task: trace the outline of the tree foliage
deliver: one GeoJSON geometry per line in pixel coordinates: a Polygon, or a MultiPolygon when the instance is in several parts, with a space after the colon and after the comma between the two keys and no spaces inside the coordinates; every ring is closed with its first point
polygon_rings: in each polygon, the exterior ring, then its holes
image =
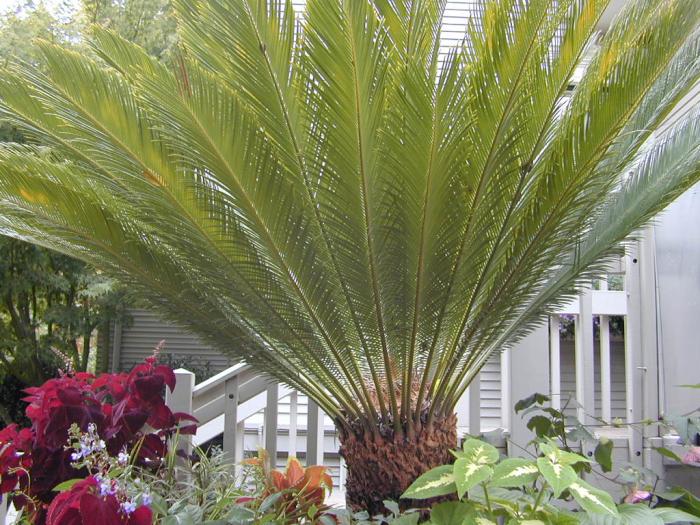
{"type": "Polygon", "coordinates": [[[7,237],[0,237],[0,372],[4,393],[0,417],[7,423],[20,419],[24,409],[16,400],[22,388],[38,385],[55,375],[57,368],[70,368],[77,371],[87,371],[91,349],[94,357],[97,327],[106,329],[105,322],[124,317],[124,292],[114,287],[112,281],[94,270],[83,262],[62,254],[7,237]]]}
{"type": "Polygon", "coordinates": [[[346,430],[358,423],[373,432],[392,426],[397,436],[450,411],[491,354],[512,345],[612,257],[620,256],[622,241],[700,177],[700,120],[691,112],[663,133],[654,133],[699,78],[700,12],[694,0],[631,1],[602,40],[581,82],[571,92],[570,81],[608,3],[604,0],[495,0],[484,3],[464,45],[439,54],[443,0],[308,0],[303,19],[296,18],[291,3],[278,0],[175,1],[182,54],[172,65],[164,64],[113,31],[95,28],[89,41],[97,59],[45,41],[42,67],[10,66],[0,78],[1,114],[46,147],[14,146],[0,151],[0,231],[82,257],[124,282],[167,316],[198,333],[215,346],[310,395],[346,430]]]}

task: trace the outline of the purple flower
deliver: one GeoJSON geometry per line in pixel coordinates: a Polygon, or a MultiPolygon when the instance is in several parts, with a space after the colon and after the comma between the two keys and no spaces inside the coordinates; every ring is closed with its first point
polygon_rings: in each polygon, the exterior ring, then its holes
{"type": "Polygon", "coordinates": [[[648,491],[641,490],[634,488],[631,492],[630,491],[624,499],[624,503],[630,503],[632,504],[641,502],[647,500],[651,497],[651,493],[648,491]]]}
{"type": "Polygon", "coordinates": [[[119,453],[117,457],[118,464],[122,466],[126,465],[129,459],[129,455],[125,452],[123,451],[119,453]]]}
{"type": "Polygon", "coordinates": [[[123,512],[128,515],[132,513],[136,510],[136,504],[132,501],[126,501],[120,504],[123,512]]]}
{"type": "Polygon", "coordinates": [[[700,463],[700,446],[691,446],[683,457],[682,459],[682,463],[687,464],[695,464],[700,463]]]}

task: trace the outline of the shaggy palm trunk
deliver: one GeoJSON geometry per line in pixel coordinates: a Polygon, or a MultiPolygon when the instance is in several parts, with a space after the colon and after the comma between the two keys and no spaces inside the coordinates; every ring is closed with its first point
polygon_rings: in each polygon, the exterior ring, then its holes
{"type": "MultiPolygon", "coordinates": [[[[346,491],[346,502],[349,508],[354,511],[366,510],[371,515],[386,514],[383,500],[399,501],[401,495],[418,476],[434,467],[452,462],[454,458],[449,451],[457,446],[456,415],[440,419],[436,418],[430,426],[425,426],[411,438],[405,435],[399,438],[389,431],[378,437],[360,431],[355,433],[341,433],[340,439],[341,443],[340,452],[346,463],[347,468],[346,491]]],[[[402,500],[402,507],[410,506],[410,502],[402,500]]],[[[421,507],[427,502],[423,501],[421,507]]]]}

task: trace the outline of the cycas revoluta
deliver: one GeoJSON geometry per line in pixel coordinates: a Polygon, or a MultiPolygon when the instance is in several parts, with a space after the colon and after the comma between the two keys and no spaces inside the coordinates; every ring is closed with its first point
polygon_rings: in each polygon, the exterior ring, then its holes
{"type": "Polygon", "coordinates": [[[514,343],[581,282],[601,271],[603,262],[620,254],[620,242],[699,178],[700,123],[694,111],[661,133],[658,128],[697,80],[700,69],[697,0],[639,0],[629,3],[603,39],[582,81],[571,91],[570,80],[608,3],[604,0],[503,0],[484,3],[479,23],[472,24],[464,44],[441,58],[439,47],[445,0],[309,0],[302,19],[296,20],[289,0],[177,0],[181,53],[175,68],[163,66],[130,43],[96,27],[91,39],[96,58],[43,43],[45,64],[39,69],[18,65],[1,74],[2,116],[12,120],[39,145],[5,147],[0,154],[0,231],[84,258],[130,285],[162,313],[199,334],[213,345],[311,396],[338,424],[349,469],[347,492],[350,504],[379,510],[382,498],[395,497],[422,471],[450,458],[446,450],[455,438],[454,405],[489,355],[514,343]]]}

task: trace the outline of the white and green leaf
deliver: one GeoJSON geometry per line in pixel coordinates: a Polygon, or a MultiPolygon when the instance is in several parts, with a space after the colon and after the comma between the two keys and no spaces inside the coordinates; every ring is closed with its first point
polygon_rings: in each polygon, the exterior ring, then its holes
{"type": "Polygon", "coordinates": [[[422,475],[411,484],[401,497],[405,499],[425,499],[455,493],[457,489],[452,465],[443,465],[430,470],[422,475]]]}
{"type": "Polygon", "coordinates": [[[593,487],[581,479],[577,479],[568,485],[568,489],[571,494],[579,505],[587,512],[595,514],[608,514],[614,516],[618,516],[618,511],[615,503],[611,495],[604,491],[593,487]]]}
{"type": "Polygon", "coordinates": [[[537,459],[537,465],[540,472],[554,492],[554,497],[559,497],[563,491],[567,489],[580,478],[571,466],[551,461],[548,457],[541,457],[537,459]]]}
{"type": "Polygon", "coordinates": [[[523,458],[511,458],[504,460],[495,467],[489,486],[506,488],[519,487],[530,484],[538,478],[539,474],[539,470],[535,461],[530,460],[523,458]]]}
{"type": "Polygon", "coordinates": [[[493,468],[488,464],[480,462],[475,462],[468,458],[458,458],[454,465],[454,478],[457,489],[458,495],[461,499],[464,494],[476,486],[489,480],[493,472],[493,468]]]}

